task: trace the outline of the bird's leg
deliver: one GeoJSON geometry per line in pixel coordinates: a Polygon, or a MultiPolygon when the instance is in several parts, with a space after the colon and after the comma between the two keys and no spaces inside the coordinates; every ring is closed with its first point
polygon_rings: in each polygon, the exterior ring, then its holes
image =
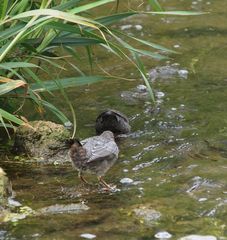
{"type": "Polygon", "coordinates": [[[112,190],[112,187],[106,183],[102,177],[103,176],[98,176],[98,181],[105,187],[109,190],[112,190]]]}
{"type": "Polygon", "coordinates": [[[85,184],[89,184],[85,178],[83,177],[81,171],[80,173],[79,171],[78,176],[82,182],[87,183],[85,184]]]}

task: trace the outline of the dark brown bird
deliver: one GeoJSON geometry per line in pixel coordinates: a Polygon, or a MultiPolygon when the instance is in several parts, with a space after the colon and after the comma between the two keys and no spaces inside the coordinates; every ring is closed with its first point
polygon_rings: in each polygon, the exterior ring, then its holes
{"type": "Polygon", "coordinates": [[[96,122],[96,126],[95,124],[96,132],[97,134],[101,134],[103,132],[108,130],[114,133],[115,136],[121,134],[125,134],[130,132],[131,128],[130,124],[129,126],[129,121],[127,117],[125,115],[118,111],[114,110],[108,110],[103,112],[97,117],[96,122]]]}
{"type": "Polygon", "coordinates": [[[100,136],[96,136],[88,138],[84,140],[80,143],[78,140],[74,140],[74,142],[71,147],[69,152],[73,165],[77,169],[79,173],[78,175],[83,182],[88,183],[83,176],[83,172],[88,172],[97,175],[98,179],[101,184],[109,189],[111,188],[103,179],[103,177],[107,171],[111,168],[116,161],[118,157],[119,151],[117,144],[115,142],[113,133],[110,131],[104,131],[100,136]]]}

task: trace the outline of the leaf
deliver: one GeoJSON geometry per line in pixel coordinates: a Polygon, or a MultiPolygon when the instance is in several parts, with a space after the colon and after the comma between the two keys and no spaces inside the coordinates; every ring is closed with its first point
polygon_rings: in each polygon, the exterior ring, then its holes
{"type": "Polygon", "coordinates": [[[0,19],[6,18],[5,17],[7,9],[8,1],[9,0],[1,0],[0,3],[0,19]]]}
{"type": "Polygon", "coordinates": [[[100,41],[99,39],[83,37],[78,37],[64,38],[58,37],[60,38],[56,38],[50,42],[49,46],[55,45],[53,46],[60,45],[68,45],[81,46],[85,46],[97,44],[103,43],[105,41],[100,41]]]}
{"type": "Polygon", "coordinates": [[[33,10],[24,12],[17,15],[11,18],[11,20],[20,19],[29,17],[50,16],[54,18],[61,19],[66,21],[71,22],[89,27],[96,29],[98,29],[99,28],[95,25],[98,23],[87,18],[86,18],[76,15],[69,13],[51,9],[40,9],[36,10],[33,10]]]}
{"type": "Polygon", "coordinates": [[[152,7],[154,11],[164,11],[164,10],[159,3],[158,0],[148,0],[149,3],[152,7]]]}
{"type": "Polygon", "coordinates": [[[151,57],[157,59],[161,60],[162,59],[167,59],[168,57],[161,55],[157,53],[155,53],[145,50],[137,49],[133,47],[126,42],[124,41],[120,38],[115,35],[111,35],[114,36],[122,45],[122,46],[132,52],[138,53],[143,55],[151,57]]]}
{"type": "Polygon", "coordinates": [[[63,124],[70,122],[68,118],[58,109],[52,104],[44,100],[40,100],[40,103],[47,108],[56,115],[63,124]]]}
{"type": "MultiPolygon", "coordinates": [[[[20,80],[12,80],[12,81],[2,84],[0,84],[0,95],[2,95],[7,93],[13,90],[14,89],[18,88],[22,86],[24,86],[27,84],[24,81],[20,80]]],[[[1,82],[1,77],[0,80],[1,82]]]]}
{"type": "Polygon", "coordinates": [[[155,43],[146,41],[141,39],[130,36],[130,38],[131,38],[137,41],[142,43],[143,44],[159,50],[171,53],[179,53],[175,51],[167,48],[155,43]]]}
{"type": "MultiPolygon", "coordinates": [[[[66,88],[78,86],[95,83],[101,81],[105,80],[108,78],[104,76],[81,76],[79,77],[73,77],[69,78],[59,79],[58,82],[60,82],[63,88],[66,88]]],[[[51,91],[55,90],[59,90],[59,86],[56,84],[55,80],[50,80],[48,81],[43,81],[41,85],[37,83],[34,83],[30,85],[30,88],[34,91],[39,92],[43,92],[48,90],[51,91]]]]}
{"type": "Polygon", "coordinates": [[[53,7],[52,9],[63,11],[71,8],[77,6],[75,5],[83,0],[70,0],[64,3],[53,7]]]}
{"type": "Polygon", "coordinates": [[[204,12],[187,11],[169,11],[155,12],[151,11],[153,12],[147,12],[145,13],[150,13],[160,15],[169,15],[184,16],[192,16],[197,15],[208,14],[204,12]]]}
{"type": "Polygon", "coordinates": [[[33,67],[39,68],[39,66],[31,63],[25,62],[4,62],[6,63],[1,63],[0,66],[0,68],[6,69],[19,68],[35,68],[33,67]]]}
{"type": "Polygon", "coordinates": [[[20,23],[14,26],[10,26],[12,27],[6,28],[6,29],[1,31],[0,34],[0,41],[2,41],[6,39],[6,38],[10,38],[12,36],[16,34],[22,29],[24,28],[26,24],[24,23],[20,23]]]}
{"type": "Polygon", "coordinates": [[[98,0],[94,1],[91,3],[86,4],[75,8],[71,10],[68,11],[71,13],[72,13],[76,14],[81,12],[86,11],[99,6],[103,5],[107,3],[113,2],[116,0],[101,0],[97,1],[98,0]]]}
{"type": "Polygon", "coordinates": [[[137,67],[147,87],[149,93],[153,102],[155,102],[154,94],[149,82],[146,76],[146,74],[144,66],[139,57],[137,53],[133,53],[134,59],[135,57],[137,67]]]}
{"type": "Polygon", "coordinates": [[[138,14],[137,12],[123,12],[125,13],[121,13],[112,15],[99,18],[97,18],[94,20],[106,26],[107,25],[108,25],[121,21],[123,19],[133,15],[138,14]]]}
{"type": "Polygon", "coordinates": [[[12,114],[0,108],[0,117],[4,118],[19,125],[22,125],[24,122],[23,121],[12,114]]]}

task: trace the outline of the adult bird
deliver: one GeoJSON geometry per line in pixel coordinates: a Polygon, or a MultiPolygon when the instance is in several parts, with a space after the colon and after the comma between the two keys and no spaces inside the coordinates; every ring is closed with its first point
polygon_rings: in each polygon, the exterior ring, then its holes
{"type": "Polygon", "coordinates": [[[99,136],[94,136],[86,139],[81,142],[74,140],[74,142],[71,146],[69,152],[73,165],[78,171],[78,175],[83,182],[87,183],[87,182],[83,175],[86,171],[87,172],[94,174],[97,176],[99,182],[106,188],[111,189],[111,186],[104,181],[103,177],[107,171],[111,168],[116,161],[118,157],[119,151],[118,147],[114,139],[114,134],[110,131],[105,131],[99,136]]]}
{"type": "Polygon", "coordinates": [[[127,117],[125,115],[118,111],[111,109],[113,110],[107,110],[103,112],[97,117],[96,122],[95,129],[96,127],[96,132],[97,134],[101,134],[103,132],[108,130],[114,133],[115,137],[116,136],[120,134],[125,134],[130,132],[131,128],[130,124],[129,126],[129,121],[127,117]]]}

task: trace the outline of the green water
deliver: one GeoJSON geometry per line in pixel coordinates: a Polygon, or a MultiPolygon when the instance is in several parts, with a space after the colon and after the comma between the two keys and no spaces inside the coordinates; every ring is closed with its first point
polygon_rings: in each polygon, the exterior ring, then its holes
{"type": "MultiPolygon", "coordinates": [[[[143,30],[137,30],[133,27],[125,31],[143,39],[156,42],[179,51],[179,55],[171,55],[171,59],[167,61],[156,61],[144,58],[147,70],[178,63],[178,69],[186,69],[189,73],[186,79],[176,76],[165,79],[157,78],[153,85],[154,89],[165,94],[158,106],[159,110],[151,111],[152,106],[144,100],[131,101],[120,96],[123,91],[132,91],[138,84],[142,84],[139,75],[132,66],[102,53],[99,60],[100,64],[112,74],[137,78],[137,80],[132,82],[117,80],[70,90],[69,95],[75,107],[78,118],[78,135],[81,139],[94,134],[94,121],[98,113],[107,108],[113,108],[123,112],[130,118],[132,133],[120,142],[120,155],[118,163],[107,173],[106,180],[117,185],[120,191],[115,193],[105,193],[98,191],[95,186],[91,191],[80,185],[76,172],[67,164],[63,166],[50,166],[14,161],[10,156],[2,161],[3,167],[11,181],[16,195],[15,199],[24,206],[28,206],[34,210],[56,204],[85,203],[90,209],[79,214],[71,213],[30,216],[16,222],[8,222],[0,225],[0,239],[81,239],[82,232],[96,235],[96,239],[111,239],[140,240],[155,239],[154,235],[160,231],[166,231],[173,235],[171,239],[178,239],[189,234],[211,235],[221,238],[227,236],[227,187],[226,163],[227,151],[227,73],[226,16],[227,2],[218,0],[202,1],[164,1],[160,1],[167,10],[193,10],[211,12],[207,15],[188,17],[164,16],[159,17],[143,15],[128,19],[117,26],[141,24],[143,30]],[[153,209],[161,213],[161,217],[157,221],[148,223],[141,217],[136,217],[133,210],[141,207],[153,209]],[[134,183],[129,185],[121,184],[120,180],[125,177],[133,179],[134,183]]],[[[64,102],[54,103],[64,109],[64,102]]],[[[87,177],[90,181],[95,183],[96,179],[87,177]]]]}

